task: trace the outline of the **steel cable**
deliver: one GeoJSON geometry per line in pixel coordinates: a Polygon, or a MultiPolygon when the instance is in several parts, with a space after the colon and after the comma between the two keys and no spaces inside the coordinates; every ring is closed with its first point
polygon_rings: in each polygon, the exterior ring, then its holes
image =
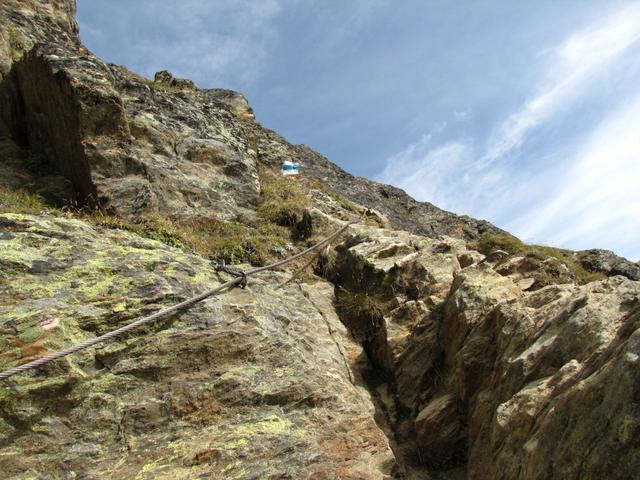
{"type": "Polygon", "coordinates": [[[295,255],[268,265],[252,269],[244,272],[244,276],[237,277],[213,289],[204,292],[170,307],[141,318],[122,327],[97,337],[85,341],[63,350],[46,355],[38,359],[16,367],[0,372],[0,379],[6,379],[12,376],[48,363],[52,361],[77,352],[120,335],[138,327],[191,306],[226,289],[242,282],[249,276],[268,270],[275,269],[307,254],[327,244],[344,232],[348,227],[361,221],[366,217],[366,209],[357,221],[349,222],[325,239],[295,255]]]}

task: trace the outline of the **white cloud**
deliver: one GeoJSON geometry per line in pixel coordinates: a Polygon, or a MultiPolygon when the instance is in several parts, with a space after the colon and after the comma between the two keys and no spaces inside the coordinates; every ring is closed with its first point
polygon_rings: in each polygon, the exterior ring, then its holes
{"type": "MultiPolygon", "coordinates": [[[[120,57],[115,60],[146,76],[151,76],[158,70],[169,69],[177,76],[192,78],[201,86],[247,85],[259,78],[278,38],[276,22],[285,2],[289,3],[294,0],[226,0],[222,2],[204,2],[200,0],[184,0],[180,2],[159,2],[148,0],[141,0],[124,8],[115,1],[112,7],[112,28],[117,28],[119,34],[110,42],[122,44],[117,50],[120,57]]],[[[81,32],[94,36],[105,27],[99,24],[83,23],[81,32]]]]}
{"type": "Polygon", "coordinates": [[[419,191],[422,199],[427,199],[436,204],[443,202],[449,202],[453,195],[448,188],[459,188],[459,184],[452,184],[448,178],[452,170],[463,171],[465,163],[469,161],[471,151],[469,145],[462,141],[446,143],[435,148],[431,144],[434,133],[423,136],[419,141],[389,158],[385,169],[380,176],[387,183],[401,186],[411,192],[419,191]]]}
{"type": "Polygon", "coordinates": [[[517,111],[511,115],[502,123],[489,141],[486,153],[480,163],[484,166],[502,157],[522,145],[530,131],[558,112],[567,107],[588,90],[595,76],[606,74],[608,66],[617,59],[640,38],[640,5],[635,5],[617,12],[608,18],[571,35],[562,43],[548,53],[550,58],[541,77],[538,93],[531,98],[517,111]]]}
{"type": "Polygon", "coordinates": [[[557,180],[556,192],[547,198],[544,194],[537,200],[536,205],[505,227],[526,239],[540,239],[553,244],[583,249],[606,243],[634,258],[640,258],[640,135],[637,130],[640,123],[640,93],[613,112],[589,134],[582,146],[568,162],[571,166],[567,173],[557,180]]]}
{"type": "Polygon", "coordinates": [[[574,144],[562,148],[574,152],[551,167],[540,159],[521,156],[528,137],[540,127],[596,93],[611,72],[637,59],[640,36],[640,5],[636,4],[603,18],[572,34],[553,48],[544,51],[542,67],[529,73],[536,78],[534,90],[529,98],[502,121],[498,122],[487,139],[450,139],[440,143],[434,142],[435,134],[427,135],[386,160],[386,166],[377,179],[403,188],[420,200],[430,201],[443,208],[506,223],[507,228],[527,239],[577,248],[609,247],[635,258],[640,257],[639,234],[632,239],[622,233],[640,232],[640,198],[638,184],[640,177],[640,136],[636,127],[640,124],[640,101],[628,102],[629,92],[618,92],[618,100],[623,106],[608,115],[604,122],[574,144]],[[513,220],[513,212],[520,212],[520,218],[513,220]]]}

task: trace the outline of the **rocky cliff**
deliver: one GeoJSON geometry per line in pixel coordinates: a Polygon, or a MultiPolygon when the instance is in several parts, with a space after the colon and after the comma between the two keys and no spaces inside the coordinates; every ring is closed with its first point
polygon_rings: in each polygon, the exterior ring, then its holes
{"type": "Polygon", "coordinates": [[[640,467],[640,266],[602,250],[575,252],[525,244],[488,223],[450,213],[414,200],[397,188],[352,176],[306,146],[294,145],[259,124],[243,95],[223,89],[203,89],[164,70],[150,80],[96,58],[79,41],[73,0],[43,2],[7,0],[0,7],[0,371],[129,324],[133,319],[174,304],[226,281],[229,274],[215,271],[209,259],[222,259],[245,268],[290,256],[367,211],[367,217],[315,257],[251,277],[245,289],[237,288],[104,344],[16,376],[0,384],[0,468],[4,478],[154,478],[534,479],[633,478],[640,467]],[[283,179],[276,172],[283,160],[301,161],[303,176],[283,179]]]}

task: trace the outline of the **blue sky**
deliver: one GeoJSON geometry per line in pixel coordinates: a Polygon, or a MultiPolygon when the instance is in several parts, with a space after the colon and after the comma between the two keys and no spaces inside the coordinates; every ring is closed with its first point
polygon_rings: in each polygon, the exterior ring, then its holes
{"type": "Polygon", "coordinates": [[[78,0],[81,36],[86,45],[104,60],[122,64],[150,78],[161,68],[194,80],[198,86],[231,88],[246,94],[260,122],[294,142],[309,145],[352,173],[399,186],[418,199],[429,201],[442,208],[488,220],[528,241],[575,249],[608,248],[633,260],[640,260],[640,3],[627,1],[539,0],[535,2],[484,0],[453,2],[442,0],[316,0],[185,0],[178,2],[159,0],[78,0]]]}

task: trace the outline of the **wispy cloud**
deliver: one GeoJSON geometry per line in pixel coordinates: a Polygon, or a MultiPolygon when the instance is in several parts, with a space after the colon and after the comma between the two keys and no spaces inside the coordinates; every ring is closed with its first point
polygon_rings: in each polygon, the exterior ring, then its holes
{"type": "Polygon", "coordinates": [[[385,182],[395,185],[400,185],[410,192],[420,192],[421,199],[426,199],[435,204],[451,203],[450,200],[455,197],[455,190],[459,189],[466,181],[460,178],[458,182],[443,182],[442,179],[447,178],[452,170],[464,172],[466,163],[470,160],[471,150],[470,145],[463,141],[453,141],[433,147],[432,143],[434,132],[423,136],[420,140],[389,158],[383,176],[385,182]]]}
{"type": "Polygon", "coordinates": [[[530,131],[560,111],[568,107],[586,92],[597,75],[606,74],[608,66],[615,61],[640,38],[640,5],[634,5],[614,14],[603,22],[586,28],[568,37],[565,41],[548,52],[549,60],[540,76],[540,86],[537,93],[523,104],[520,109],[508,117],[498,128],[489,141],[486,153],[479,164],[483,167],[507,154],[522,145],[530,131]]]}
{"type": "MultiPolygon", "coordinates": [[[[585,126],[580,117],[571,117],[572,107],[583,105],[606,84],[612,72],[618,71],[637,59],[640,36],[640,5],[636,4],[613,13],[569,35],[560,43],[540,52],[540,66],[527,73],[534,76],[534,86],[529,97],[494,125],[486,138],[448,138],[432,132],[389,158],[379,180],[401,186],[418,198],[461,213],[468,213],[498,222],[524,238],[577,248],[615,246],[619,251],[635,258],[640,257],[640,243],[637,232],[635,241],[614,241],[615,236],[624,230],[640,232],[640,189],[631,184],[640,177],[640,135],[636,132],[640,121],[640,101],[628,101],[640,94],[640,89],[617,93],[616,100],[601,123],[587,128],[588,133],[562,149],[564,158],[551,162],[526,149],[531,135],[560,117],[585,126]]],[[[577,130],[568,123],[569,134],[575,136],[577,130]]]]}
{"type": "MultiPolygon", "coordinates": [[[[283,9],[283,3],[294,0],[263,0],[256,2],[249,0],[226,0],[222,2],[203,2],[199,0],[184,0],[178,3],[143,0],[131,3],[120,0],[113,0],[109,3],[96,4],[95,8],[113,9],[109,12],[109,18],[119,18],[112,26],[119,30],[115,35],[111,31],[109,41],[122,44],[116,48],[119,58],[109,60],[124,63],[136,71],[148,76],[161,69],[168,68],[176,75],[191,78],[201,85],[246,85],[256,80],[260,75],[277,39],[276,19],[283,9]]],[[[95,35],[102,31],[99,27],[88,22],[82,24],[81,35],[88,33],[95,35]]],[[[83,14],[82,3],[79,14],[83,14]]]]}
{"type": "Polygon", "coordinates": [[[568,163],[570,167],[566,173],[557,179],[556,190],[551,196],[542,195],[537,200],[535,207],[525,211],[523,215],[509,223],[507,227],[519,233],[524,239],[543,240],[559,245],[583,249],[605,244],[634,258],[640,258],[640,189],[638,183],[640,176],[640,135],[637,130],[640,123],[640,92],[637,95],[609,114],[603,122],[593,129],[568,163]]]}

